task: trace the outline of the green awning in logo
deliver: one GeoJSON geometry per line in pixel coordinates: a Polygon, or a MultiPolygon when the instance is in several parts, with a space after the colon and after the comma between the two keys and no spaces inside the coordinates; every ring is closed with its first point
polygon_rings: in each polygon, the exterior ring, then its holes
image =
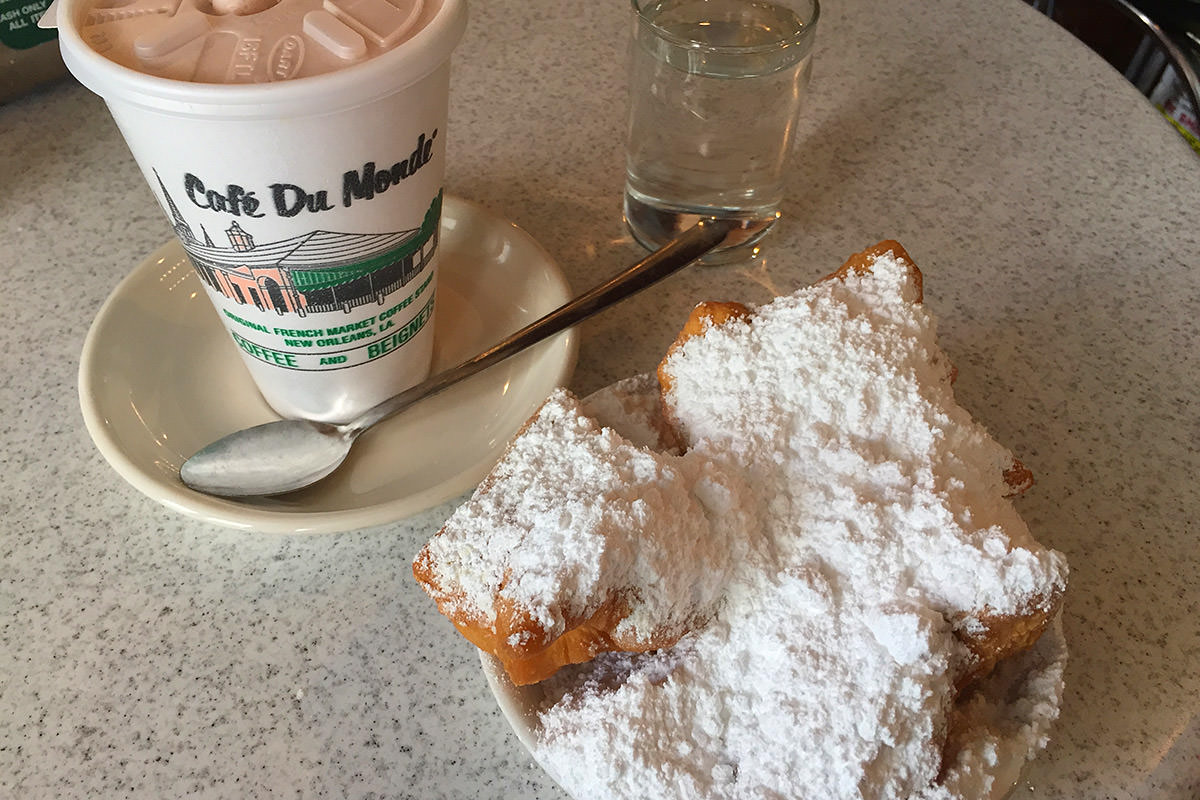
{"type": "Polygon", "coordinates": [[[407,258],[416,252],[431,239],[440,221],[442,198],[440,192],[427,211],[421,226],[413,237],[395,248],[360,262],[329,268],[295,270],[291,273],[294,286],[297,290],[306,291],[330,288],[351,282],[407,258]]]}

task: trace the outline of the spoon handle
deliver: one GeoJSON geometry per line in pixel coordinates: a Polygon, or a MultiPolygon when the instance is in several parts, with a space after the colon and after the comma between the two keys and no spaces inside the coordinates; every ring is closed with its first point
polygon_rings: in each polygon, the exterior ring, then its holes
{"type": "Polygon", "coordinates": [[[651,285],[691,263],[723,242],[739,225],[738,221],[704,218],[662,247],[631,267],[538,319],[487,350],[454,367],[440,373],[369,409],[356,419],[341,426],[342,431],[355,435],[422,400],[515,354],[577,323],[651,285]]]}

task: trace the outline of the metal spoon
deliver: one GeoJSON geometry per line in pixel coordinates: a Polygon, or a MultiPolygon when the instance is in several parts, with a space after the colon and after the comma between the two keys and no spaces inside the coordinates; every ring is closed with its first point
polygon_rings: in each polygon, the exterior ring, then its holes
{"type": "Polygon", "coordinates": [[[474,374],[572,326],[682,268],[723,243],[733,244],[753,234],[756,226],[746,221],[704,218],[671,241],[630,268],[554,310],[484,352],[373,407],[354,420],[341,424],[289,419],[271,422],[232,433],[200,450],[183,464],[179,473],[184,485],[206,494],[228,497],[268,496],[286,493],[311,485],[332,473],[345,459],[357,437],[372,426],[474,374]]]}

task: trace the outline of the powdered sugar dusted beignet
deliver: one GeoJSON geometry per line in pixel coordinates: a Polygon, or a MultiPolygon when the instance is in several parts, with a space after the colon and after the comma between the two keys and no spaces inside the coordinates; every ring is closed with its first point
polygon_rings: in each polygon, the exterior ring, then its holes
{"type": "Polygon", "coordinates": [[[775,542],[785,562],[817,561],[836,576],[837,587],[875,605],[917,597],[945,616],[971,653],[957,668],[960,687],[988,671],[1000,659],[1031,646],[1057,611],[1067,577],[1064,557],[1037,544],[1006,497],[1028,486],[1030,474],[954,401],[952,386],[953,371],[937,344],[935,323],[922,304],[922,275],[898,243],[886,242],[853,257],[827,280],[753,310],[720,304],[717,316],[702,305],[659,367],[666,414],[687,446],[718,461],[761,490],[775,542]]]}
{"type": "Polygon", "coordinates": [[[756,308],[733,303],[702,303],[660,365],[657,393],[638,381],[588,412],[566,391],[555,393],[519,435],[499,465],[418,557],[413,570],[441,609],[470,640],[497,656],[517,685],[539,680],[570,662],[594,661],[556,674],[540,686],[534,756],[572,795],[582,800],[822,798],[833,800],[975,800],[996,795],[998,777],[1042,747],[1060,695],[1063,654],[1050,636],[1037,641],[1058,610],[1068,573],[1063,556],[1036,543],[1007,498],[1029,485],[1030,474],[953,400],[953,369],[936,343],[935,323],[922,304],[921,274],[897,243],[884,243],[853,257],[827,280],[756,308]],[[1020,728],[1003,713],[1014,686],[1013,664],[1038,664],[1052,701],[1020,728]],[[596,423],[631,416],[640,424],[620,427],[643,447],[596,423]]]}
{"type": "Polygon", "coordinates": [[[685,633],[710,620],[724,594],[724,577],[752,539],[751,512],[743,505],[747,491],[697,455],[676,457],[637,446],[587,416],[572,393],[557,389],[524,428],[487,479],[419,554],[413,566],[416,578],[465,637],[500,660],[517,686],[542,680],[566,664],[589,660],[601,651],[620,650],[639,652],[671,646],[685,633]]]}

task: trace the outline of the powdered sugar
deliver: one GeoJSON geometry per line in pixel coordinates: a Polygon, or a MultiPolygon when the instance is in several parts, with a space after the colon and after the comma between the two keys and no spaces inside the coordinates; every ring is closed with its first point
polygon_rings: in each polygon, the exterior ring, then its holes
{"type": "MultiPolygon", "coordinates": [[[[930,800],[987,796],[1006,764],[1018,763],[1043,744],[1061,689],[1061,654],[1043,642],[1022,671],[1010,665],[956,706],[954,684],[972,660],[961,634],[985,631],[990,616],[1026,613],[1063,589],[1067,569],[1061,555],[1037,545],[1007,499],[1003,473],[1013,460],[953,399],[947,362],[937,347],[933,320],[916,300],[909,266],[890,254],[876,259],[872,275],[825,282],[757,309],[749,321],[731,321],[685,343],[667,362],[673,385],[666,404],[691,449],[681,458],[651,451],[593,423],[566,393],[554,395],[479,492],[428,546],[445,585],[461,587],[464,606],[488,621],[493,594],[526,604],[549,635],[612,591],[632,590],[643,601],[627,623],[644,632],[690,620],[694,630],[671,648],[641,655],[609,654],[545,680],[534,756],[578,800],[653,798],[916,798],[930,800]],[[1040,682],[1044,705],[1011,713],[1022,680],[1040,682]]],[[[605,422],[617,424],[622,410],[638,409],[637,436],[649,444],[656,426],[645,403],[606,403],[605,422]]]]}
{"type": "Polygon", "coordinates": [[[856,797],[866,774],[875,773],[868,797],[907,796],[913,773],[927,784],[941,761],[933,727],[948,702],[947,656],[937,650],[946,624],[941,620],[905,613],[896,624],[909,626],[903,663],[873,638],[865,616],[840,610],[818,575],[783,575],[758,587],[756,608],[725,616],[664,655],[643,657],[614,691],[581,686],[542,714],[538,759],[576,798],[707,797],[856,797]]]}
{"type": "Polygon", "coordinates": [[[513,649],[540,649],[618,595],[631,607],[616,633],[630,641],[646,641],[700,624],[711,616],[722,597],[726,576],[750,539],[751,520],[738,498],[745,492],[706,458],[666,456],[634,445],[585,416],[571,393],[560,389],[551,396],[473,498],[458,510],[426,548],[441,586],[455,587],[457,612],[488,628],[498,625],[497,600],[512,603],[532,626],[506,639],[513,649]],[[696,573],[676,567],[682,559],[695,566],[696,573]]]}
{"type": "Polygon", "coordinates": [[[688,341],[667,363],[674,380],[668,402],[694,448],[732,469],[745,468],[766,505],[786,497],[792,506],[773,515],[783,563],[816,559],[836,566],[838,589],[875,605],[914,591],[939,611],[951,616],[986,609],[995,614],[1017,614],[1063,579],[1065,565],[1058,553],[1012,546],[1032,544],[1032,537],[1005,495],[1003,472],[1013,461],[1011,454],[993,440],[953,399],[948,364],[935,343],[935,325],[923,305],[910,301],[909,267],[895,258],[879,258],[870,276],[828,281],[758,309],[750,322],[732,322],[688,341]]]}
{"type": "Polygon", "coordinates": [[[543,710],[535,753],[545,768],[577,798],[939,798],[987,796],[1002,757],[1019,764],[1041,742],[1046,729],[990,730],[984,701],[950,719],[954,676],[968,656],[952,628],[979,625],[978,612],[1017,613],[1064,583],[1066,566],[1059,554],[1038,547],[1004,495],[1002,473],[1013,461],[952,399],[948,367],[936,345],[933,321],[913,300],[907,265],[883,257],[869,277],[827,282],[756,310],[750,321],[728,323],[686,343],[667,363],[673,382],[668,405],[693,447],[754,487],[770,546],[731,575],[719,617],[665,654],[606,659],[550,681],[545,694],[556,699],[543,710]],[[940,784],[945,733],[952,722],[966,741],[940,784]]]}

